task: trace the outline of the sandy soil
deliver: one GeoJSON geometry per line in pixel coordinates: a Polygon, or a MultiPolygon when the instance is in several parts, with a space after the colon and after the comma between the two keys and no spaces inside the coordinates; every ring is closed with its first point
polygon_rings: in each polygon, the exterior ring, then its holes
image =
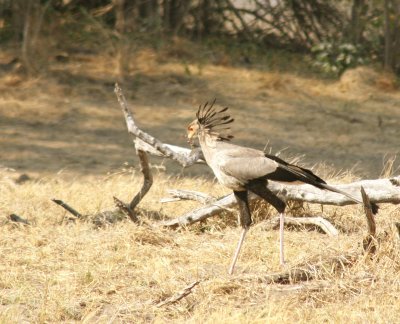
{"type": "MultiPolygon", "coordinates": [[[[379,177],[385,160],[399,154],[400,118],[400,94],[385,80],[385,76],[365,69],[347,73],[340,81],[323,81],[294,72],[282,72],[254,67],[185,64],[175,61],[165,62],[158,59],[155,53],[145,52],[133,66],[123,88],[139,124],[147,131],[166,142],[186,146],[184,132],[186,124],[192,120],[198,105],[216,97],[219,105],[229,106],[236,121],[233,130],[236,142],[262,149],[268,144],[273,153],[283,151],[285,157],[302,156],[302,162],[309,167],[323,162],[337,171],[350,169],[359,177],[379,177]]],[[[107,56],[80,54],[70,57],[68,62],[54,62],[46,75],[35,79],[26,79],[4,71],[0,75],[0,165],[35,176],[55,173],[64,170],[77,174],[103,174],[121,166],[126,162],[135,164],[135,154],[125,127],[124,120],[113,92],[113,84],[116,79],[114,67],[107,56]]],[[[192,167],[183,174],[200,174],[209,171],[204,167],[192,167]]],[[[167,164],[169,172],[182,172],[181,168],[173,164],[167,164]]],[[[5,52],[0,52],[0,63],[10,59],[5,52]]],[[[161,164],[161,160],[153,159],[152,163],[161,164]]]]}

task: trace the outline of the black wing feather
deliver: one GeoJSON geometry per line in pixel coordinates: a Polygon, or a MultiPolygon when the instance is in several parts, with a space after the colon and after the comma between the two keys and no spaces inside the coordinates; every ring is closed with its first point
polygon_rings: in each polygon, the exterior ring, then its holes
{"type": "MultiPolygon", "coordinates": [[[[317,176],[310,170],[294,165],[290,164],[283,160],[273,155],[265,154],[266,157],[275,161],[279,164],[278,168],[273,173],[269,173],[265,178],[269,180],[280,182],[293,182],[300,181],[314,186],[318,188],[323,189],[342,194],[353,200],[353,201],[358,203],[362,203],[360,200],[345,192],[329,185],[322,179],[317,176]]],[[[376,203],[372,202],[371,204],[373,215],[377,214],[379,207],[376,203]]]]}
{"type": "Polygon", "coordinates": [[[324,180],[320,178],[316,175],[310,170],[294,165],[290,164],[287,162],[273,155],[265,154],[266,157],[279,163],[279,165],[275,172],[271,173],[267,175],[267,179],[274,181],[289,182],[294,182],[299,181],[313,185],[324,190],[326,183],[324,180]]]}

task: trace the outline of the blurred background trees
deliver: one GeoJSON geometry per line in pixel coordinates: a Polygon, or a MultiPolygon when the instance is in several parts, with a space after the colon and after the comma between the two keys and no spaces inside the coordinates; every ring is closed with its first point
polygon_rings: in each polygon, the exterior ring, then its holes
{"type": "Polygon", "coordinates": [[[316,66],[329,73],[339,75],[346,69],[360,64],[373,63],[380,64],[388,71],[400,73],[400,0],[343,0],[339,1],[319,0],[154,0],[0,0],[0,45],[14,48],[25,72],[29,74],[36,74],[47,65],[47,57],[53,48],[61,48],[67,51],[72,48],[80,46],[89,40],[89,33],[98,34],[102,44],[110,48],[117,61],[117,69],[122,80],[126,69],[126,56],[139,44],[147,43],[152,44],[162,41],[166,43],[174,37],[186,38],[200,43],[210,39],[222,39],[239,44],[246,42],[265,50],[276,48],[312,54],[316,66]],[[68,47],[62,34],[68,35],[71,43],[68,47]]]}

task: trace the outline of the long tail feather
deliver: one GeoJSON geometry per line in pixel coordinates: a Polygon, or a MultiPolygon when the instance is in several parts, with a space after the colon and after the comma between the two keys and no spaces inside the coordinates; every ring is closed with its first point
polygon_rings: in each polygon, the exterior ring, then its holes
{"type": "MultiPolygon", "coordinates": [[[[347,197],[353,201],[360,204],[363,204],[363,201],[344,191],[336,188],[327,184],[319,184],[322,188],[327,190],[341,194],[347,197]]],[[[374,215],[377,214],[379,207],[377,204],[372,202],[371,205],[372,211],[374,215]]]]}

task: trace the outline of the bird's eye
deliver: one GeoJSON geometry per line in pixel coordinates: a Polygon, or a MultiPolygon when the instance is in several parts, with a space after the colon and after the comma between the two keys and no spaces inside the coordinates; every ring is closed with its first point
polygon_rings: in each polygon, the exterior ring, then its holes
{"type": "Polygon", "coordinates": [[[188,129],[189,131],[193,131],[193,127],[189,126],[188,129]]]}

